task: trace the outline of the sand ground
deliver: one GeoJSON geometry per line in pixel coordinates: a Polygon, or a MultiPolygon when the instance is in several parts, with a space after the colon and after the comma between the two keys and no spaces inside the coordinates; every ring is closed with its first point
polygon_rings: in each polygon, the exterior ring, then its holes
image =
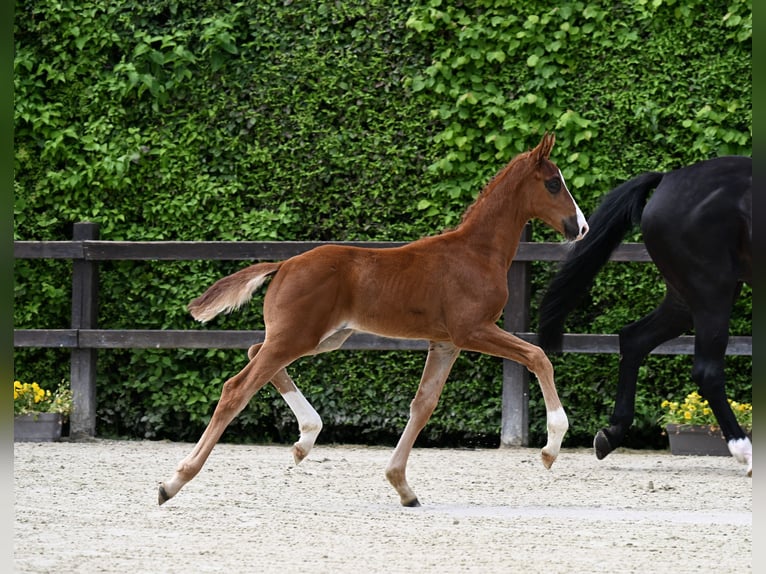
{"type": "Polygon", "coordinates": [[[163,507],[157,504],[157,483],[170,477],[178,461],[193,447],[188,443],[96,440],[86,442],[14,443],[14,571],[28,573],[278,573],[540,573],[693,572],[740,573],[752,571],[752,479],[744,476],[744,467],[729,457],[679,457],[662,451],[618,451],[599,462],[589,449],[564,450],[550,471],[541,466],[538,448],[476,449],[414,449],[409,461],[407,478],[424,506],[404,509],[383,474],[392,448],[318,444],[306,460],[295,467],[288,445],[218,445],[200,474],[163,507]]]}

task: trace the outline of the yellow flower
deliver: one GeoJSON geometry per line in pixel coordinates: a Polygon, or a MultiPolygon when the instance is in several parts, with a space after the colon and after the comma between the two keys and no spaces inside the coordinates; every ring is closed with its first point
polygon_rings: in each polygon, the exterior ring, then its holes
{"type": "Polygon", "coordinates": [[[72,393],[68,384],[62,382],[54,392],[42,388],[37,382],[23,383],[14,379],[14,415],[30,413],[51,412],[60,413],[66,416],[70,414],[72,406],[72,393]]]}
{"type": "MultiPolygon", "coordinates": [[[[691,391],[681,403],[664,399],[661,404],[661,408],[665,411],[658,420],[662,424],[681,424],[718,425],[717,420],[707,400],[702,398],[698,391],[691,391]]],[[[748,403],[741,403],[728,399],[728,402],[737,418],[738,423],[745,428],[752,429],[752,405],[748,403]]]]}
{"type": "Polygon", "coordinates": [[[44,398],[45,400],[46,395],[45,391],[41,388],[39,386],[36,382],[32,382],[32,388],[34,395],[34,403],[40,403],[44,398]]]}

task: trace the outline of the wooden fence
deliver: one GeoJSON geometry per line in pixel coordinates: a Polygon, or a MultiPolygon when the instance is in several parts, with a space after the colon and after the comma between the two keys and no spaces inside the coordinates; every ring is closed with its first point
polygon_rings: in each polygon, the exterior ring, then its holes
{"type": "MultiPolygon", "coordinates": [[[[101,260],[282,260],[318,246],[321,242],[152,242],[99,241],[97,223],[75,223],[72,241],[14,241],[14,259],[72,259],[71,329],[14,329],[14,347],[46,347],[71,349],[70,376],[74,402],[70,423],[70,437],[75,440],[96,436],[96,370],[98,350],[124,348],[246,348],[263,340],[264,331],[238,331],[203,328],[196,330],[122,330],[97,328],[98,284],[98,265],[101,260]]],[[[503,317],[504,329],[534,343],[535,335],[529,332],[530,263],[534,261],[561,261],[566,253],[566,246],[560,243],[528,242],[529,232],[527,228],[507,277],[512,305],[506,307],[503,317]]],[[[528,446],[528,406],[529,374],[520,364],[505,360],[503,365],[501,446],[528,446]]],[[[595,334],[564,334],[563,352],[586,353],[618,353],[618,335],[595,334]]],[[[427,350],[427,341],[392,339],[365,334],[356,334],[348,339],[341,349],[350,350],[427,350]]],[[[611,257],[615,261],[650,262],[650,258],[642,243],[627,243],[620,246],[611,257]]],[[[682,336],[658,347],[653,352],[659,354],[693,354],[693,336],[682,336]]],[[[730,337],[727,355],[752,355],[751,336],[730,337]]],[[[375,247],[393,247],[402,244],[393,242],[335,242],[341,244],[375,247]]]]}

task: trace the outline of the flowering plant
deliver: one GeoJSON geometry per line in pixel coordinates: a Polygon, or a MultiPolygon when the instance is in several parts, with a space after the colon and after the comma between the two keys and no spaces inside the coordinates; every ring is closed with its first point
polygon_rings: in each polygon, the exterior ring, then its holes
{"type": "MultiPolygon", "coordinates": [[[[658,421],[662,424],[682,424],[718,426],[717,420],[707,401],[700,396],[697,392],[693,390],[681,403],[673,401],[663,400],[660,407],[665,410],[658,421]]],[[[752,405],[748,403],[741,403],[727,399],[740,425],[746,429],[752,429],[752,405]]]]}
{"type": "Polygon", "coordinates": [[[70,414],[72,407],[72,392],[63,381],[54,392],[41,388],[37,382],[24,383],[14,380],[14,415],[37,413],[60,413],[66,417],[70,414]]]}

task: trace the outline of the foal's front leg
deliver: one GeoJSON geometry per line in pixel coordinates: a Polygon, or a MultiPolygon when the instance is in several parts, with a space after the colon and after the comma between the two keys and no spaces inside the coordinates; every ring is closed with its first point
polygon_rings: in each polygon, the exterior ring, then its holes
{"type": "Polygon", "coordinates": [[[568,419],[557,393],[554,381],[552,364],[542,349],[505,331],[495,324],[489,324],[482,327],[476,327],[457,342],[460,348],[501,357],[517,362],[523,365],[537,377],[544,399],[547,415],[547,442],[541,451],[542,462],[546,468],[550,468],[559,454],[563,438],[568,429],[568,419]]]}
{"type": "Polygon", "coordinates": [[[415,507],[421,506],[418,499],[407,483],[406,476],[406,467],[408,458],[417,437],[430,418],[437,404],[445,382],[454,363],[459,353],[459,349],[449,343],[431,343],[427,357],[425,366],[418,389],[410,407],[410,417],[391,458],[386,469],[386,477],[399,494],[402,506],[415,507]]]}
{"type": "Polygon", "coordinates": [[[526,355],[530,357],[525,366],[537,376],[546,407],[547,444],[541,449],[541,458],[544,466],[549,469],[557,458],[565,435],[569,427],[568,418],[558,396],[554,381],[553,368],[550,361],[542,349],[531,344],[526,350],[526,355]]]}

